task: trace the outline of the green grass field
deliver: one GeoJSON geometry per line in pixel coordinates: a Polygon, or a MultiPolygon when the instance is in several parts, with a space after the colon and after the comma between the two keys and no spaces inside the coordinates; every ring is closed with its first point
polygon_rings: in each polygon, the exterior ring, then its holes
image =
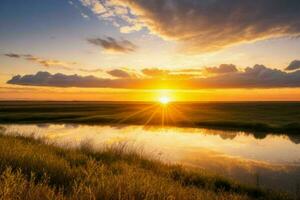
{"type": "Polygon", "coordinates": [[[208,174],[202,171],[194,171],[185,169],[179,166],[164,164],[156,160],[150,159],[122,144],[97,151],[91,149],[88,142],[82,143],[81,147],[77,149],[65,148],[63,149],[47,143],[45,139],[36,140],[19,136],[7,136],[0,134],[0,199],[10,200],[19,199],[61,199],[80,199],[84,200],[91,199],[112,200],[153,199],[162,200],[175,199],[179,200],[200,199],[218,200],[275,199],[289,199],[287,195],[276,193],[271,191],[239,184],[216,175],[208,174]]]}
{"type": "Polygon", "coordinates": [[[158,104],[152,103],[116,102],[0,102],[0,123],[70,123],[93,124],[125,124],[140,125],[138,124],[159,125],[182,126],[220,128],[268,132],[291,133],[299,133],[300,129],[300,102],[242,102],[220,103],[172,103],[165,107],[158,104]],[[161,121],[164,112],[164,122],[161,121]]]}

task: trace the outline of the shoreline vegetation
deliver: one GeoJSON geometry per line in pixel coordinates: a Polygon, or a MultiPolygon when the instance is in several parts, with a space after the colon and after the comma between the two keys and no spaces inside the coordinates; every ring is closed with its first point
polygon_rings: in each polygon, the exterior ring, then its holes
{"type": "Polygon", "coordinates": [[[159,161],[146,156],[136,150],[132,149],[124,144],[120,144],[99,150],[95,150],[88,142],[84,142],[77,148],[59,147],[42,138],[38,139],[16,135],[8,136],[0,133],[0,199],[26,199],[30,200],[35,199],[83,199],[101,199],[106,200],[129,199],[166,199],[183,199],[187,200],[200,199],[240,200],[253,199],[276,200],[291,199],[285,194],[252,186],[243,185],[220,176],[209,174],[201,170],[186,169],[178,165],[165,164],[159,161]]]}
{"type": "Polygon", "coordinates": [[[184,103],[174,102],[166,106],[161,105],[157,103],[137,102],[60,102],[38,101],[0,101],[0,124],[24,124],[61,123],[84,124],[95,125],[99,124],[112,125],[147,125],[208,128],[217,129],[224,129],[246,131],[276,133],[299,134],[300,130],[300,102],[220,102],[184,103]]]}

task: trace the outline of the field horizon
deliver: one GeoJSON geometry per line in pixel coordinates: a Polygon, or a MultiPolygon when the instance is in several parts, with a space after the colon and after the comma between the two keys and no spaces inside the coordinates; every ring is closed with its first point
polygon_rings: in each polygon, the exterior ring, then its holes
{"type": "Polygon", "coordinates": [[[145,125],[195,127],[206,127],[218,129],[249,130],[248,131],[283,133],[297,134],[300,130],[300,124],[298,120],[300,117],[300,102],[281,101],[273,102],[255,101],[245,102],[171,102],[167,106],[156,102],[104,101],[0,101],[0,123],[60,123],[95,124],[112,124],[145,125]]]}

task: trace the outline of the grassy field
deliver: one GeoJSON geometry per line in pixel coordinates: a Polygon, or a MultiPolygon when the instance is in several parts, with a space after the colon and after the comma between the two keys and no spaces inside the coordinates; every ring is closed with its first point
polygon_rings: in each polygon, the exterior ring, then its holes
{"type": "Polygon", "coordinates": [[[158,161],[152,160],[122,144],[97,151],[91,149],[88,142],[82,144],[80,148],[76,149],[66,148],[62,149],[46,142],[46,140],[36,140],[19,136],[7,136],[0,134],[0,199],[10,200],[19,199],[70,199],[74,200],[79,199],[123,200],[142,199],[161,200],[176,199],[180,200],[199,199],[241,200],[248,199],[290,199],[283,194],[243,185],[237,183],[215,175],[207,174],[202,171],[194,171],[185,169],[179,166],[164,164],[158,161]]]}
{"type": "Polygon", "coordinates": [[[0,123],[70,123],[93,124],[131,124],[138,125],[138,124],[179,126],[202,127],[234,129],[256,131],[263,131],[285,133],[299,133],[300,129],[300,102],[242,102],[220,103],[172,103],[166,106],[155,103],[114,102],[0,102],[0,123]]]}

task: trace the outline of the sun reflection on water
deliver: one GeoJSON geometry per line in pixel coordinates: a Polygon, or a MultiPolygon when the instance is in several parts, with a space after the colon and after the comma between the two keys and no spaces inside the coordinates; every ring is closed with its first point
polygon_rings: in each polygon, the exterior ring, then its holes
{"type": "Polygon", "coordinates": [[[268,135],[263,138],[256,138],[254,134],[235,131],[222,131],[194,128],[186,128],[154,126],[125,126],[121,124],[114,126],[63,125],[49,125],[45,126],[35,125],[4,125],[7,134],[19,133],[25,136],[34,136],[38,138],[44,138],[60,146],[76,147],[85,141],[90,141],[94,148],[99,148],[121,142],[125,142],[140,149],[142,148],[145,153],[158,157],[166,162],[179,163],[191,167],[204,168],[208,170],[239,179],[245,182],[254,180],[254,174],[258,173],[264,176],[265,182],[270,179],[270,183],[263,184],[276,184],[285,187],[292,187],[290,182],[285,183],[289,178],[300,177],[300,145],[292,141],[288,136],[278,135],[268,135]],[[276,177],[277,181],[272,180],[276,177]]]}

